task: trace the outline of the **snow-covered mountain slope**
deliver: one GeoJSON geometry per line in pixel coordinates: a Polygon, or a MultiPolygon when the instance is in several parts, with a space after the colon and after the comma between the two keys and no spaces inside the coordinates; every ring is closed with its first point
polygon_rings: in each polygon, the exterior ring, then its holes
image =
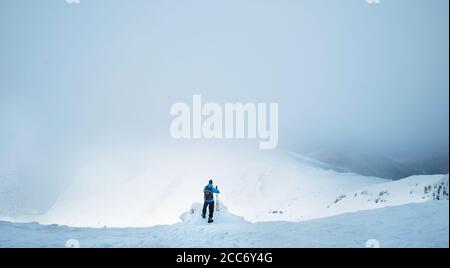
{"type": "Polygon", "coordinates": [[[106,156],[92,162],[79,172],[73,183],[60,197],[46,214],[17,217],[2,217],[3,220],[20,221],[24,222],[35,221],[45,224],[56,224],[81,227],[142,227],[160,224],[171,224],[180,222],[179,215],[188,209],[191,204],[203,201],[202,189],[209,179],[213,178],[221,191],[220,200],[227,204],[230,212],[243,217],[248,222],[269,221],[298,221],[329,216],[352,211],[423,201],[426,200],[418,198],[421,187],[437,181],[444,176],[417,176],[412,183],[411,179],[395,181],[335,171],[323,163],[297,154],[276,152],[239,152],[218,147],[201,150],[196,147],[195,154],[191,148],[159,151],[143,158],[144,169],[121,169],[126,158],[111,159],[106,156]],[[363,198],[367,188],[368,197],[376,199],[378,194],[385,191],[395,198],[386,202],[371,202],[363,198]],[[417,183],[417,187],[408,187],[417,183]],[[341,198],[345,195],[353,198],[341,198]],[[340,199],[334,204],[335,199],[340,199]]]}
{"type": "Polygon", "coordinates": [[[80,247],[366,247],[366,244],[384,247],[449,247],[449,202],[441,200],[355,212],[320,219],[298,222],[269,222],[249,223],[243,222],[242,218],[229,214],[219,216],[229,221],[219,223],[209,224],[199,221],[193,222],[189,212],[183,216],[187,222],[170,225],[163,225],[146,228],[81,228],[52,225],[42,225],[35,223],[22,223],[0,222],[0,247],[64,247],[67,241],[74,241],[79,242],[80,247]]]}
{"type": "Polygon", "coordinates": [[[203,196],[202,191],[209,178],[213,178],[221,191],[220,198],[234,214],[242,216],[250,222],[274,220],[284,220],[295,221],[320,216],[332,198],[343,192],[353,191],[369,185],[387,181],[379,178],[367,177],[355,174],[335,172],[310,160],[284,153],[244,152],[237,154],[235,150],[219,148],[191,151],[178,148],[173,151],[167,150],[148,157],[143,172],[120,170],[121,159],[94,161],[80,172],[69,189],[62,195],[48,212],[41,216],[14,218],[15,221],[36,221],[46,224],[58,224],[83,227],[139,227],[175,223],[180,221],[178,216],[193,203],[202,202],[203,196]]]}
{"type": "Polygon", "coordinates": [[[449,174],[445,175],[430,175],[412,176],[404,179],[382,183],[370,185],[357,190],[340,194],[327,206],[327,215],[334,215],[349,212],[391,206],[401,205],[410,203],[423,202],[429,200],[449,200],[449,174]]]}

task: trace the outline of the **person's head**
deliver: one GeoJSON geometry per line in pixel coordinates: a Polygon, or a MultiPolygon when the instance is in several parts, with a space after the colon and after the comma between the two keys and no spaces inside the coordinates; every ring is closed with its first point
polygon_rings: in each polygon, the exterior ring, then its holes
{"type": "Polygon", "coordinates": [[[211,178],[209,181],[209,184],[213,185],[211,184],[213,184],[213,180],[211,178]]]}

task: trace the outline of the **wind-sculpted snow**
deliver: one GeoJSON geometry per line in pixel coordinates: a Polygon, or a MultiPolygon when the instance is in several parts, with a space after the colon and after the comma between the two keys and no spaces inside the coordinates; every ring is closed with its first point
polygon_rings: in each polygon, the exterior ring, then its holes
{"type": "MultiPolygon", "coordinates": [[[[229,212],[226,206],[221,202],[219,202],[219,208],[217,211],[217,205],[214,211],[214,224],[241,224],[248,223],[243,217],[235,215],[229,212]]],[[[207,221],[208,213],[208,209],[206,215],[206,219],[201,218],[202,209],[203,205],[199,203],[194,203],[188,211],[183,213],[180,218],[184,224],[199,225],[208,225],[207,221]]]]}

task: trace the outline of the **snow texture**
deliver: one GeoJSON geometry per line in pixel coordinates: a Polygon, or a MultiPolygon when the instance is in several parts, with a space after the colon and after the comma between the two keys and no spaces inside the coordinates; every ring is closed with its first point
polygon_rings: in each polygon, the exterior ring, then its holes
{"type": "MultiPolygon", "coordinates": [[[[216,223],[208,224],[196,213],[186,212],[182,217],[186,222],[170,225],[163,225],[146,228],[81,228],[53,225],[41,225],[37,223],[22,223],[0,222],[0,247],[62,247],[75,245],[82,247],[364,247],[373,245],[373,240],[381,247],[449,247],[449,201],[429,201],[427,202],[348,213],[336,216],[300,222],[270,222],[248,223],[241,218],[224,211],[218,213],[216,223]]],[[[193,207],[198,210],[198,204],[193,207]]]]}

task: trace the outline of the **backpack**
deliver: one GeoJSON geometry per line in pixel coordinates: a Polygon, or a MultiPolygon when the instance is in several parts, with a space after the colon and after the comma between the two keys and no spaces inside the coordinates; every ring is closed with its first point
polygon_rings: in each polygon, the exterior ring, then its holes
{"type": "Polygon", "coordinates": [[[211,188],[207,186],[206,186],[204,190],[204,199],[205,201],[209,201],[213,200],[213,193],[211,188]]]}

